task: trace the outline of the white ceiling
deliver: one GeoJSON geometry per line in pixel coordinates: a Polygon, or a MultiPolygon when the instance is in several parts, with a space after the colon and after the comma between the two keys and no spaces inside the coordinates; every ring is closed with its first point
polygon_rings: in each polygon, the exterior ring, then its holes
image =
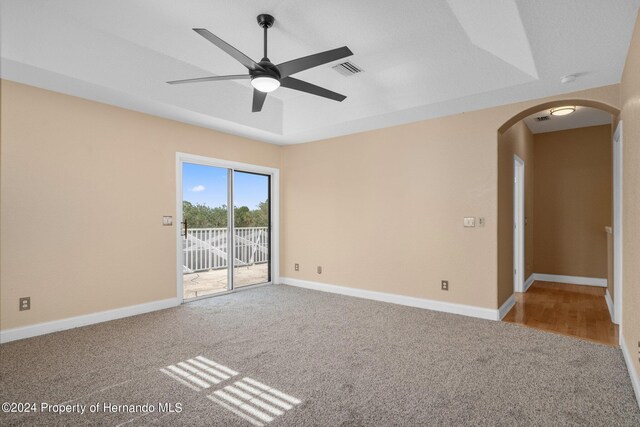
{"type": "Polygon", "coordinates": [[[304,142],[615,83],[619,83],[640,0],[488,0],[404,1],[290,0],[239,1],[235,0],[110,0],[1,0],[1,74],[4,78],[260,140],[281,144],[304,142]],[[355,53],[348,59],[366,71],[346,78],[325,65],[295,75],[299,78],[348,96],[342,103],[282,88],[269,95],[261,113],[251,113],[252,90],[248,82],[225,81],[173,86],[164,83],[169,80],[247,72],[243,66],[191,30],[195,27],[204,27],[256,60],[262,57],[262,31],[255,22],[258,13],[271,13],[277,21],[269,33],[269,58],[276,63],[346,45],[355,53]],[[568,74],[580,74],[574,82],[562,85],[559,78],[568,74]]]}
{"type": "Polygon", "coordinates": [[[530,131],[535,134],[593,126],[611,124],[612,120],[611,114],[605,111],[589,107],[577,106],[575,112],[564,116],[556,116],[550,115],[549,109],[538,112],[524,119],[525,124],[529,127],[530,131]],[[537,118],[546,116],[550,119],[543,121],[538,121],[537,118]]]}

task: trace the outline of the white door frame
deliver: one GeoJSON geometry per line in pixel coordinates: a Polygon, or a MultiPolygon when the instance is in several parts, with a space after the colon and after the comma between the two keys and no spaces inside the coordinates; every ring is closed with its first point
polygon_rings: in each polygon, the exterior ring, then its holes
{"type": "MultiPolygon", "coordinates": [[[[192,154],[176,152],[176,242],[175,244],[176,254],[176,294],[180,301],[184,301],[183,286],[183,263],[181,246],[182,248],[181,224],[183,220],[182,207],[183,194],[182,189],[182,163],[191,163],[222,168],[266,175],[270,176],[271,187],[270,214],[271,234],[270,239],[271,245],[270,249],[271,275],[271,280],[265,284],[279,283],[280,279],[279,272],[279,200],[279,169],[256,165],[212,158],[192,154]]],[[[231,221],[232,221],[233,209],[229,209],[231,221]]],[[[230,191],[233,182],[229,180],[230,191]]]]}
{"type": "Polygon", "coordinates": [[[524,174],[525,162],[519,157],[514,154],[514,184],[513,203],[513,229],[514,283],[514,292],[523,292],[524,290],[524,212],[524,174]]]}
{"type": "Polygon", "coordinates": [[[614,283],[613,308],[613,322],[621,325],[622,317],[622,232],[622,191],[623,187],[622,176],[623,169],[622,156],[623,133],[622,132],[622,121],[619,121],[613,137],[613,279],[614,283]]]}

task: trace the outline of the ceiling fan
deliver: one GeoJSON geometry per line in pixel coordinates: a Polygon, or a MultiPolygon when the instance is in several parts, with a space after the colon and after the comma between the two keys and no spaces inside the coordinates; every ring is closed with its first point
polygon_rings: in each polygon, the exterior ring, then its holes
{"type": "Polygon", "coordinates": [[[250,79],[254,88],[252,112],[257,112],[261,111],[267,95],[281,86],[341,102],[347,97],[337,93],[304,81],[289,76],[293,74],[349,56],[353,54],[350,49],[346,46],[296,59],[275,65],[269,59],[267,55],[267,30],[273,25],[275,20],[273,16],[266,14],[261,14],[257,16],[258,25],[264,29],[264,56],[260,62],[256,62],[235,48],[207,30],[202,28],[194,28],[193,30],[234,58],[249,70],[249,74],[216,76],[169,81],[168,84],[177,84],[225,80],[250,79]]]}

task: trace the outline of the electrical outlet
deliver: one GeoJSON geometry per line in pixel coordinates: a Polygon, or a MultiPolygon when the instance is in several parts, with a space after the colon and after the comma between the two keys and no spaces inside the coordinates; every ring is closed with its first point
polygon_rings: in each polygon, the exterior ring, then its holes
{"type": "Polygon", "coordinates": [[[464,217],[463,223],[464,227],[475,227],[475,217],[464,217]]]}
{"type": "Polygon", "coordinates": [[[317,267],[317,272],[318,274],[322,274],[322,267],[320,266],[317,267]]]}
{"type": "Polygon", "coordinates": [[[442,280],[441,283],[441,290],[448,291],[449,289],[449,284],[448,280],[442,280]]]}
{"type": "Polygon", "coordinates": [[[31,310],[30,309],[30,297],[23,297],[19,299],[19,311],[31,310]]]}
{"type": "Polygon", "coordinates": [[[299,264],[297,263],[295,263],[294,268],[295,271],[299,271],[299,264]]]}
{"type": "Polygon", "coordinates": [[[484,227],[485,225],[485,218],[483,217],[479,217],[478,220],[478,226],[480,227],[484,227]]]}

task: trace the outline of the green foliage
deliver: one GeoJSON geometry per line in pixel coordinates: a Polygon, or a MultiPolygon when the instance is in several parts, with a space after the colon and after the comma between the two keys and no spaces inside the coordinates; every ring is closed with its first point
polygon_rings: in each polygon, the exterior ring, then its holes
{"type": "MultiPolygon", "coordinates": [[[[189,228],[222,228],[227,227],[227,206],[225,205],[213,208],[203,204],[193,204],[187,201],[183,201],[183,217],[187,222],[189,228]]],[[[260,202],[257,209],[251,210],[245,206],[234,208],[235,224],[236,227],[264,227],[268,226],[269,214],[269,206],[268,201],[260,202]]]]}

